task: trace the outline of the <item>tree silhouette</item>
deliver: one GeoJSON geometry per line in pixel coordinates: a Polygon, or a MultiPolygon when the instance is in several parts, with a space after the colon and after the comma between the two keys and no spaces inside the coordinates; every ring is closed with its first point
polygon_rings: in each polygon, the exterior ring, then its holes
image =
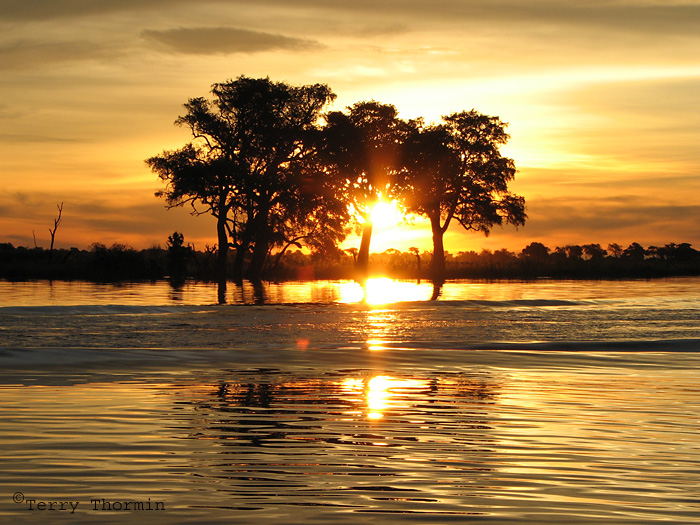
{"type": "Polygon", "coordinates": [[[445,278],[445,255],[443,238],[453,219],[460,223],[467,230],[481,231],[488,236],[491,228],[504,222],[520,226],[525,222],[524,199],[508,191],[508,184],[514,177],[516,171],[512,160],[501,155],[498,148],[510,138],[505,131],[505,124],[495,117],[485,116],[473,110],[443,117],[444,124],[426,126],[419,120],[412,122],[413,129],[404,146],[403,161],[405,169],[402,180],[402,198],[408,211],[427,216],[431,224],[434,248],[431,270],[434,281],[441,282],[445,278]]]}
{"type": "Polygon", "coordinates": [[[453,183],[459,174],[459,158],[455,150],[450,146],[451,136],[446,126],[423,126],[422,121],[414,121],[412,132],[404,144],[403,161],[405,169],[403,173],[401,198],[409,212],[427,216],[430,220],[433,239],[433,256],[431,262],[431,276],[435,279],[443,275],[445,266],[443,236],[454,214],[454,209],[458,199],[453,183]],[[445,221],[444,228],[441,220],[445,221]]]}
{"type": "Polygon", "coordinates": [[[168,268],[171,281],[176,282],[184,281],[186,274],[186,267],[188,258],[192,257],[193,251],[192,246],[184,244],[184,235],[176,231],[167,238],[168,268]]]}
{"type": "Polygon", "coordinates": [[[605,257],[607,254],[606,250],[601,247],[601,245],[596,243],[597,244],[586,244],[582,246],[583,253],[586,259],[591,260],[599,260],[605,257]]]}
{"type": "Polygon", "coordinates": [[[554,252],[560,255],[560,256],[569,260],[581,260],[583,255],[583,250],[582,246],[578,245],[566,245],[563,247],[557,247],[554,252]]]}
{"type": "Polygon", "coordinates": [[[620,245],[616,243],[610,243],[607,248],[607,252],[611,254],[612,256],[617,258],[621,257],[624,250],[621,245],[620,245]]]}
{"type": "Polygon", "coordinates": [[[646,250],[639,243],[633,242],[623,251],[622,256],[628,259],[635,261],[640,261],[644,260],[646,254],[646,250]]]}
{"type": "Polygon", "coordinates": [[[400,147],[408,128],[405,122],[398,118],[398,114],[395,106],[372,101],[358,102],[347,109],[347,112],[334,111],[326,115],[326,124],[323,135],[323,158],[327,171],[342,181],[344,196],[352,211],[359,219],[362,225],[362,239],[356,262],[356,272],[359,279],[365,279],[368,273],[369,251],[372,232],[371,209],[381,197],[391,198],[393,191],[393,177],[400,167],[400,147]]]}
{"type": "Polygon", "coordinates": [[[62,218],[63,202],[57,206],[58,211],[58,215],[54,222],[54,229],[49,228],[50,236],[51,238],[49,252],[49,260],[51,259],[53,252],[54,247],[55,235],[62,218]]]}
{"type": "Polygon", "coordinates": [[[539,261],[545,261],[549,254],[550,248],[539,242],[533,242],[521,250],[521,257],[525,259],[529,259],[539,261]]]}
{"type": "Polygon", "coordinates": [[[308,246],[317,251],[333,252],[339,240],[343,239],[351,216],[361,224],[362,238],[355,265],[357,278],[365,279],[368,273],[369,251],[372,231],[371,210],[381,197],[390,201],[400,193],[407,210],[430,218],[434,248],[431,269],[434,280],[440,282],[445,274],[444,234],[454,218],[466,229],[488,233],[493,225],[525,223],[524,198],[509,193],[507,185],[516,172],[512,160],[502,156],[497,149],[509,139],[499,118],[479,114],[474,110],[446,116],[440,126],[425,126],[421,120],[407,122],[398,118],[396,107],[374,101],[359,102],[343,110],[327,113],[323,129],[317,126],[323,107],[335,97],[326,84],[296,87],[266,79],[241,78],[212,86],[213,99],[194,98],[185,103],[186,113],[175,122],[190,128],[193,140],[177,151],[167,151],[146,161],[167,185],[157,195],[165,198],[169,207],[191,204],[194,214],[209,213],[217,219],[219,283],[225,287],[228,247],[235,247],[234,280],[242,281],[245,262],[250,255],[249,276],[258,281],[273,248],[281,255],[291,246],[308,246]]]}
{"type": "Polygon", "coordinates": [[[209,213],[217,219],[218,256],[217,265],[220,286],[225,286],[229,244],[235,248],[234,280],[242,280],[245,259],[251,252],[250,271],[252,279],[259,279],[271,247],[308,240],[323,231],[325,244],[342,236],[342,225],[347,220],[346,211],[327,183],[319,179],[308,145],[322,110],[335,96],[328,86],[320,84],[296,87],[266,79],[242,77],[212,86],[213,99],[194,98],[185,103],[186,114],[177,119],[176,124],[189,127],[192,134],[192,141],[177,151],[167,151],[146,161],[167,186],[156,194],[165,198],[169,207],[191,204],[194,214],[209,213]]]}

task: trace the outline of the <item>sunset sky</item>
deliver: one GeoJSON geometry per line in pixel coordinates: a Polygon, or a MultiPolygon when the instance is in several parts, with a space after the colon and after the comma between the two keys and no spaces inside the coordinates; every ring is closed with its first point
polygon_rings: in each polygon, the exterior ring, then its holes
{"type": "MultiPolygon", "coordinates": [[[[64,202],[63,222],[56,236],[56,246],[86,248],[92,243],[125,243],[141,249],[164,242],[175,229],[199,249],[217,243],[213,223],[208,217],[191,217],[186,208],[168,211],[154,193],[162,186],[143,161],[165,149],[179,148],[190,139],[186,130],[172,125],[189,97],[209,96],[210,85],[243,75],[299,84],[328,83],[338,97],[332,109],[371,99],[396,105],[401,116],[438,120],[442,114],[473,109],[508,121],[511,140],[502,152],[514,160],[519,171],[511,189],[526,198],[529,219],[524,228],[496,228],[490,237],[462,231],[456,223],[445,238],[448,252],[505,248],[518,251],[534,240],[552,247],[568,244],[607,243],[654,245],[687,241],[700,250],[700,1],[593,0],[564,2],[553,0],[354,0],[350,3],[315,0],[199,0],[0,0],[0,241],[25,246],[47,246],[57,204],[64,202]]],[[[416,246],[430,250],[430,229],[419,223],[376,231],[371,251],[416,246]]]]}

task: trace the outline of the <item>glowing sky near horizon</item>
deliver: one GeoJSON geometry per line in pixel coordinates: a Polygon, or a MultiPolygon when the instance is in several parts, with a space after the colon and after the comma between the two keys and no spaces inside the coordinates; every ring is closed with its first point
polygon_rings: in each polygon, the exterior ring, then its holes
{"type": "MultiPolygon", "coordinates": [[[[0,0],[0,241],[32,247],[34,231],[39,245],[47,248],[57,204],[64,201],[63,221],[55,241],[59,247],[119,242],[142,248],[161,243],[176,229],[199,249],[217,242],[210,218],[189,216],[187,209],[167,210],[154,193],[161,185],[143,159],[187,143],[187,131],[172,125],[189,97],[208,96],[211,84],[244,74],[297,84],[328,83],[338,96],[334,110],[369,98],[396,105],[401,116],[437,120],[442,114],[474,108],[508,122],[511,139],[503,152],[514,159],[519,171],[511,189],[526,198],[529,219],[524,228],[495,228],[490,237],[464,232],[455,223],[444,240],[449,251],[509,248],[518,251],[535,239],[551,247],[589,242],[651,245],[685,241],[700,246],[700,1],[595,0],[587,2],[544,0],[419,1],[359,0],[347,4],[317,0],[281,1],[181,0],[0,0]]],[[[416,246],[430,250],[430,228],[419,222],[375,230],[371,251],[416,246]]]]}

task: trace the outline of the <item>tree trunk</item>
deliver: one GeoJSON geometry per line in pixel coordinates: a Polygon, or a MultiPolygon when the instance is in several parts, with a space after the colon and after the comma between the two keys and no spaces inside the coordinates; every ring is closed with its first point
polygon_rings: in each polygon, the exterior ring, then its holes
{"type": "Polygon", "coordinates": [[[440,220],[439,216],[430,216],[433,242],[433,255],[431,263],[431,278],[434,284],[440,284],[444,283],[446,270],[445,257],[443,239],[444,232],[440,225],[440,220]]]}
{"type": "Polygon", "coordinates": [[[268,218],[268,213],[266,209],[260,209],[255,220],[256,227],[254,232],[255,240],[251,262],[249,269],[249,277],[254,282],[260,281],[266,260],[270,245],[270,240],[268,218]]]}
{"type": "Polygon", "coordinates": [[[434,301],[438,299],[441,293],[443,283],[435,281],[433,281],[433,290],[430,301],[434,301]]]}
{"type": "Polygon", "coordinates": [[[224,304],[226,301],[227,263],[228,257],[228,237],[226,227],[226,215],[220,213],[217,219],[218,252],[217,255],[217,269],[218,295],[218,300],[219,304],[224,304]]]}
{"type": "Polygon", "coordinates": [[[253,289],[254,303],[257,305],[261,305],[265,304],[265,292],[263,284],[260,280],[256,280],[258,281],[253,281],[253,289]]]}
{"type": "Polygon", "coordinates": [[[232,280],[237,284],[242,284],[243,280],[243,275],[245,258],[247,254],[249,247],[249,242],[246,240],[242,240],[238,245],[237,244],[235,257],[233,265],[233,271],[232,280]]]}
{"type": "Polygon", "coordinates": [[[259,235],[255,242],[253,253],[249,270],[249,277],[252,282],[260,282],[266,260],[269,247],[269,242],[266,235],[259,235]]]}
{"type": "Polygon", "coordinates": [[[363,227],[362,237],[360,249],[357,258],[355,266],[356,280],[361,281],[366,281],[369,273],[369,250],[373,226],[371,222],[367,221],[363,227]]]}

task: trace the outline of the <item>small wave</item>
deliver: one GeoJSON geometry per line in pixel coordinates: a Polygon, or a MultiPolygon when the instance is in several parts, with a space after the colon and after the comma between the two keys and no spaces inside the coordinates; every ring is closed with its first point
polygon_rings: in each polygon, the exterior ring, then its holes
{"type": "MultiPolygon", "coordinates": [[[[430,346],[436,350],[462,350],[466,351],[473,350],[517,351],[540,352],[571,352],[590,353],[613,352],[634,352],[638,353],[653,352],[679,352],[700,353],[700,339],[668,339],[666,340],[637,340],[559,341],[507,342],[500,341],[458,344],[437,342],[430,346]]],[[[401,343],[401,347],[406,348],[425,349],[426,344],[422,341],[420,344],[410,343],[401,343]]],[[[386,346],[393,347],[392,343],[386,346]]]]}
{"type": "Polygon", "coordinates": [[[554,299],[512,299],[510,300],[441,300],[424,303],[440,307],[473,307],[498,308],[521,307],[563,307],[589,305],[596,305],[597,301],[566,300],[554,299]]]}
{"type": "MultiPolygon", "coordinates": [[[[267,345],[261,343],[235,348],[101,348],[79,347],[25,348],[10,347],[0,348],[0,362],[4,368],[24,367],[28,366],[50,369],[54,367],[88,366],[106,370],[112,365],[126,366],[130,369],[146,368],[163,369],[196,367],[201,365],[221,367],[232,366],[250,366],[275,362],[299,365],[361,366],[377,359],[377,346],[359,343],[349,345],[325,345],[300,352],[292,346],[267,345]]],[[[539,355],[545,359],[554,354],[577,354],[583,357],[607,353],[628,354],[673,353],[700,354],[700,339],[672,339],[668,340],[565,341],[503,342],[458,343],[432,342],[386,342],[381,345],[381,357],[384,363],[407,363],[418,368],[429,368],[439,362],[441,366],[452,364],[458,366],[472,361],[477,354],[516,352],[539,355]]]]}
{"type": "Polygon", "coordinates": [[[115,305],[64,305],[34,306],[12,306],[0,307],[0,315],[54,315],[58,316],[63,315],[124,315],[155,314],[176,313],[195,308],[192,306],[152,306],[130,305],[115,305]]]}
{"type": "Polygon", "coordinates": [[[435,301],[407,301],[383,303],[351,302],[272,302],[265,304],[233,303],[222,305],[211,304],[205,305],[144,305],[110,304],[18,306],[0,306],[0,315],[101,315],[178,313],[189,310],[196,310],[208,311],[216,309],[251,308],[276,308],[305,309],[321,307],[330,307],[393,308],[397,309],[414,308],[453,308],[464,309],[562,307],[596,306],[600,301],[591,301],[548,299],[482,300],[457,300],[443,299],[435,301]]]}

